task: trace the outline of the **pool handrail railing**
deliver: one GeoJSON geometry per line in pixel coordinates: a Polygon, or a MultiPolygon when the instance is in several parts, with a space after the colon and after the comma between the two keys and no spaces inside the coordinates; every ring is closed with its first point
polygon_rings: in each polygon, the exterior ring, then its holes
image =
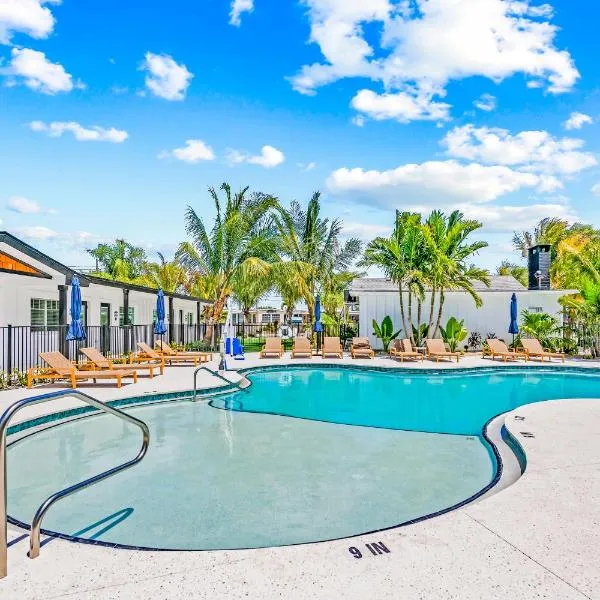
{"type": "Polygon", "coordinates": [[[8,426],[15,414],[24,408],[64,397],[75,397],[100,411],[117,417],[139,427],[143,436],[141,448],[136,457],[118,466],[63,489],[47,498],[40,506],[35,514],[31,525],[29,558],[33,559],[39,556],[41,524],[46,513],[54,503],[61,499],[133,466],[142,460],[146,454],[148,449],[150,438],[149,428],[144,422],[124,412],[78,390],[69,389],[57,391],[19,400],[8,407],[0,417],[0,579],[7,576],[8,529],[7,516],[7,467],[6,463],[8,426]]]}

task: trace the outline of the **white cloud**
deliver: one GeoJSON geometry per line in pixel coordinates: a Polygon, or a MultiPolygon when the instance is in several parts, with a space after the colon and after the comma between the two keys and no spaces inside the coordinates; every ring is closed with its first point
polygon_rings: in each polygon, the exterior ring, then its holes
{"type": "Polygon", "coordinates": [[[76,88],[81,89],[85,87],[81,82],[73,82],[72,76],[66,72],[63,66],[58,63],[53,63],[47,59],[45,53],[25,48],[12,48],[11,61],[8,67],[0,69],[0,73],[7,76],[7,85],[11,86],[21,83],[35,91],[50,95],[69,92],[76,88]]]}
{"type": "Polygon", "coordinates": [[[48,37],[52,32],[55,24],[55,20],[50,10],[44,5],[51,4],[60,4],[61,0],[0,0],[0,43],[5,44],[9,43],[13,34],[17,32],[26,34],[34,38],[39,39],[48,37]]]}
{"type": "Polygon", "coordinates": [[[316,163],[312,161],[308,163],[303,163],[301,162],[297,163],[297,166],[304,171],[308,172],[312,170],[316,167],[316,163]]]}
{"type": "Polygon", "coordinates": [[[406,164],[386,171],[340,168],[331,173],[327,181],[327,187],[332,193],[347,196],[357,201],[377,205],[383,208],[401,207],[420,210],[424,207],[440,206],[440,198],[447,198],[447,204],[466,203],[483,203],[490,202],[504,195],[523,189],[533,189],[543,193],[562,189],[562,183],[553,176],[518,171],[502,165],[491,166],[474,163],[464,165],[454,160],[446,161],[430,161],[418,164],[406,164]]]}
{"type": "Polygon", "coordinates": [[[273,168],[283,163],[285,159],[284,153],[274,147],[269,145],[264,145],[261,150],[261,154],[253,156],[235,149],[230,149],[227,153],[227,160],[231,165],[236,164],[245,163],[257,165],[267,168],[273,168]]]}
{"type": "Polygon", "coordinates": [[[594,123],[592,117],[586,114],[578,112],[572,112],[568,119],[565,121],[564,125],[565,129],[570,130],[577,129],[581,129],[583,125],[590,124],[594,123]]]}
{"type": "Polygon", "coordinates": [[[592,186],[591,190],[592,194],[596,196],[600,196],[600,183],[596,183],[596,184],[592,186]]]}
{"type": "Polygon", "coordinates": [[[29,227],[16,228],[14,231],[17,237],[20,237],[33,240],[47,240],[56,238],[60,235],[55,231],[43,226],[27,226],[29,227]]]}
{"type": "Polygon", "coordinates": [[[573,175],[598,163],[593,154],[579,150],[584,144],[583,140],[568,138],[555,138],[546,131],[523,131],[515,135],[504,129],[483,127],[477,128],[472,125],[466,125],[450,130],[441,143],[446,146],[448,155],[457,158],[483,162],[488,164],[518,166],[522,170],[567,175],[573,175]]]}
{"type": "Polygon", "coordinates": [[[150,92],[156,96],[169,100],[184,100],[187,90],[194,75],[187,69],[185,65],[176,63],[170,55],[160,55],[146,52],[145,59],[140,69],[147,72],[145,79],[145,83],[150,92]]]}
{"type": "Polygon", "coordinates": [[[171,157],[184,162],[191,163],[197,163],[203,161],[209,161],[214,160],[215,155],[211,147],[201,140],[195,139],[188,139],[186,142],[184,147],[176,148],[171,151],[163,151],[157,157],[162,159],[171,157]]]}
{"type": "Polygon", "coordinates": [[[496,109],[497,105],[497,101],[496,97],[488,93],[484,93],[477,99],[473,103],[474,106],[480,110],[487,112],[490,112],[496,109]]]}
{"type": "Polygon", "coordinates": [[[252,12],[254,8],[254,0],[232,0],[231,3],[230,17],[229,24],[239,27],[241,24],[241,17],[242,13],[247,12],[252,12]]]}
{"type": "Polygon", "coordinates": [[[22,214],[33,214],[41,212],[41,206],[37,202],[24,197],[18,196],[13,196],[9,198],[6,206],[8,210],[22,214]]]}
{"type": "Polygon", "coordinates": [[[114,128],[107,129],[98,126],[84,127],[78,123],[74,122],[52,122],[48,124],[41,121],[33,121],[28,125],[32,131],[45,133],[51,137],[60,137],[66,132],[71,132],[77,141],[99,141],[115,143],[123,143],[128,137],[128,132],[114,128]]]}
{"type": "Polygon", "coordinates": [[[407,109],[390,108],[376,113],[381,117],[409,121],[409,117],[431,119],[431,113],[445,110],[437,100],[443,96],[448,82],[478,75],[499,82],[518,73],[525,75],[529,86],[544,86],[553,94],[569,91],[580,76],[569,53],[554,46],[558,27],[549,22],[553,12],[549,5],[531,6],[529,0],[417,0],[394,3],[388,0],[302,0],[307,5],[311,28],[310,41],[318,45],[324,58],[323,62],[303,66],[291,80],[294,89],[305,94],[314,94],[317,88],[343,78],[366,78],[384,84],[386,101],[408,105],[407,109]],[[364,25],[370,25],[370,31],[375,33],[366,39],[364,25]]]}
{"type": "Polygon", "coordinates": [[[343,225],[342,234],[348,237],[357,237],[364,240],[370,240],[378,236],[388,236],[391,234],[392,228],[386,225],[370,224],[344,221],[343,225]]]}
{"type": "Polygon", "coordinates": [[[378,94],[368,89],[362,89],[354,97],[350,103],[353,108],[375,120],[393,119],[405,123],[416,120],[428,120],[443,121],[449,119],[450,104],[433,101],[433,94],[422,94],[414,90],[410,90],[393,93],[378,94]]]}

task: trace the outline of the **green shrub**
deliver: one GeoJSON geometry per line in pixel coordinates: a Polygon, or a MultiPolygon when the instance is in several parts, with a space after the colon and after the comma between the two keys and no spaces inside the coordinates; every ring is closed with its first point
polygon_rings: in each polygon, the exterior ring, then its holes
{"type": "Polygon", "coordinates": [[[464,341],[467,336],[468,331],[464,326],[464,320],[458,321],[455,317],[451,317],[448,321],[445,328],[440,326],[440,328],[444,342],[447,344],[451,352],[455,352],[460,342],[464,341]]]}
{"type": "Polygon", "coordinates": [[[374,318],[373,321],[374,335],[382,341],[384,351],[387,352],[391,341],[395,339],[400,334],[400,330],[394,333],[393,332],[393,325],[390,316],[386,316],[380,326],[374,318]]]}

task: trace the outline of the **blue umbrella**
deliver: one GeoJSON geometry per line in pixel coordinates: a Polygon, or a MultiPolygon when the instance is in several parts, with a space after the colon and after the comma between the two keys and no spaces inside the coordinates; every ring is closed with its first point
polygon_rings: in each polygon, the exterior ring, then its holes
{"type": "Polygon", "coordinates": [[[513,335],[513,344],[514,342],[514,335],[519,334],[518,317],[518,313],[517,298],[515,293],[513,293],[511,298],[510,309],[510,323],[508,331],[510,333],[513,335]]]}
{"type": "Polygon", "coordinates": [[[82,305],[80,283],[78,277],[74,276],[71,283],[71,306],[70,310],[71,314],[71,322],[68,328],[66,339],[67,341],[80,340],[86,340],[86,333],[83,327],[81,318],[82,314],[82,305]]]}
{"type": "Polygon", "coordinates": [[[167,329],[165,322],[165,312],[164,293],[162,289],[159,289],[157,297],[156,311],[157,315],[157,319],[154,328],[154,333],[158,335],[162,335],[166,333],[167,329]]]}
{"type": "Polygon", "coordinates": [[[323,331],[323,327],[321,321],[320,322],[321,316],[321,304],[320,295],[317,295],[316,299],[315,310],[315,320],[314,331],[318,333],[323,331]]]}

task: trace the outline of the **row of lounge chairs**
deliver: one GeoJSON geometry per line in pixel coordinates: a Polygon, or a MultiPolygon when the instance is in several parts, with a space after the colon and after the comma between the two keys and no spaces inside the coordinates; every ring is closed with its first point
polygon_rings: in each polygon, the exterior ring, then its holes
{"type": "Polygon", "coordinates": [[[151,379],[157,370],[162,376],[166,364],[197,364],[210,361],[212,357],[211,353],[199,352],[178,352],[165,343],[157,341],[154,349],[143,342],[137,342],[138,352],[131,354],[127,363],[118,363],[104,356],[95,347],[79,348],[80,353],[87,359],[85,363],[73,363],[59,351],[39,353],[40,357],[49,367],[41,371],[35,367],[28,370],[27,384],[28,388],[32,387],[34,380],[54,380],[65,379],[69,381],[72,388],[75,389],[79,381],[93,380],[94,384],[99,379],[114,379],[117,383],[117,387],[121,388],[123,378],[132,378],[135,384],[137,381],[138,371],[145,371],[151,379]]]}
{"type": "MultiPolygon", "coordinates": [[[[437,362],[443,359],[455,360],[459,362],[462,353],[447,351],[442,339],[433,339],[425,340],[424,353],[413,349],[411,340],[407,338],[394,340],[389,351],[390,357],[399,359],[402,363],[405,360],[419,360],[423,361],[426,357],[437,362]]],[[[489,338],[486,342],[488,350],[487,354],[493,360],[500,357],[504,362],[521,358],[526,361],[532,358],[546,359],[559,358],[564,362],[565,354],[545,351],[537,339],[521,339],[523,350],[510,350],[502,340],[489,338]]],[[[351,358],[372,358],[376,355],[367,338],[353,338],[350,350],[351,358]]],[[[280,358],[285,354],[281,337],[266,338],[265,346],[260,354],[260,358],[280,358]]],[[[337,337],[325,337],[321,351],[319,355],[323,357],[343,357],[343,351],[340,341],[337,337]]],[[[296,337],[294,341],[291,354],[292,358],[302,357],[310,359],[313,355],[311,341],[305,337],[296,337]]]]}

